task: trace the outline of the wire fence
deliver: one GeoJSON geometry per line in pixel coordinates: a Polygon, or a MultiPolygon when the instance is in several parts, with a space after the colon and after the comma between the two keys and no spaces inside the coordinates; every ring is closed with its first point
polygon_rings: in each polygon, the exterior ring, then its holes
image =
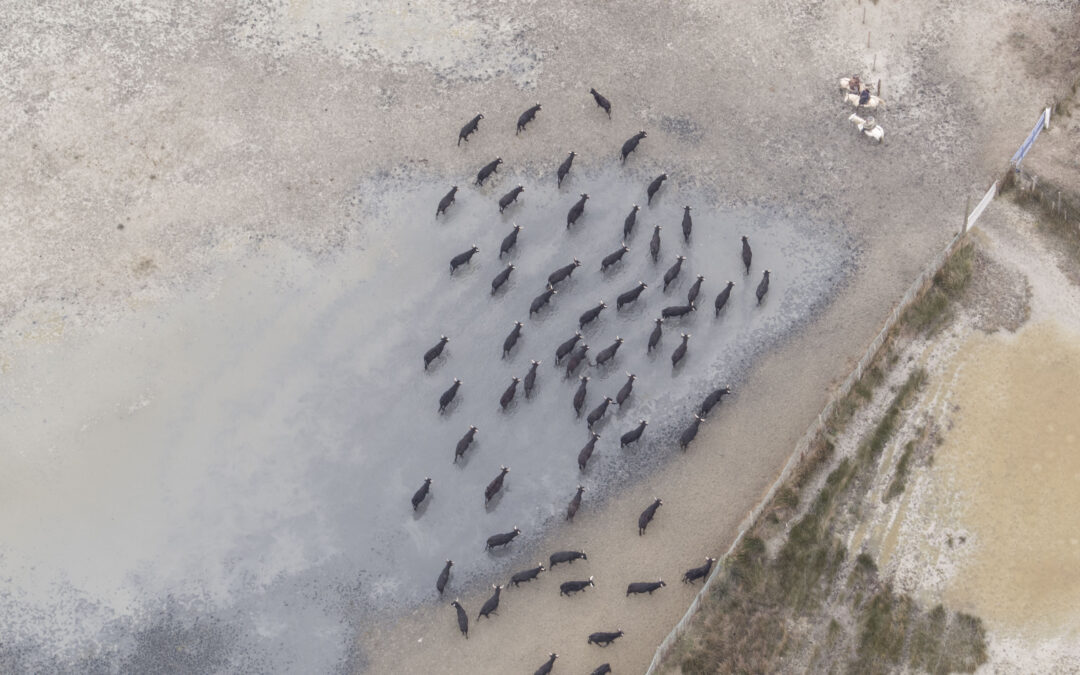
{"type": "Polygon", "coordinates": [[[909,287],[853,369],[839,387],[831,393],[825,406],[797,443],[791,456],[765,495],[741,522],[735,539],[714,567],[684,615],[657,648],[646,675],[656,674],[663,659],[688,626],[715,582],[726,567],[729,558],[780,488],[787,482],[795,468],[799,465],[819,435],[823,433],[839,402],[850,392],[873,362],[892,330],[910,305],[923,294],[943,266],[998,192],[998,182],[994,181],[971,213],[966,214],[962,228],[934,258],[909,287]]]}
{"type": "Polygon", "coordinates": [[[1075,193],[1067,190],[1064,200],[1061,188],[1045,180],[1040,180],[1039,176],[1016,164],[1013,168],[1012,182],[1022,199],[1029,199],[1038,203],[1047,215],[1058,219],[1066,225],[1080,232],[1080,205],[1076,201],[1075,193]]]}

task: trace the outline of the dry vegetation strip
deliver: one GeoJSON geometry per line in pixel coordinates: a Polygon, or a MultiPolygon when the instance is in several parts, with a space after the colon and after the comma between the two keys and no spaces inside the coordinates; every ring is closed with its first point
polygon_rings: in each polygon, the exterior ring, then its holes
{"type": "Polygon", "coordinates": [[[971,243],[966,242],[959,245],[947,262],[935,276],[932,284],[923,295],[910,305],[904,313],[900,323],[915,331],[933,331],[945,325],[952,318],[951,303],[957,299],[970,280],[972,270],[973,250],[971,243]]]}
{"type": "MultiPolygon", "coordinates": [[[[908,596],[894,591],[880,576],[872,556],[859,552],[851,565],[844,565],[849,555],[842,541],[838,516],[865,499],[885,447],[902,425],[904,413],[927,378],[924,371],[916,368],[894,394],[891,403],[853,455],[838,461],[803,514],[796,519],[798,506],[812,478],[827,466],[835,450],[829,439],[841,433],[855,411],[872,397],[885,378],[881,361],[897,362],[887,354],[892,340],[900,334],[935,330],[944,324],[952,303],[963,291],[971,275],[972,245],[964,242],[945,265],[924,295],[913,305],[856,387],[837,406],[826,435],[819,438],[791,480],[783,487],[724,567],[718,580],[690,629],[666,661],[686,674],[724,672],[747,673],[811,670],[815,672],[884,673],[907,669],[934,673],[971,672],[986,659],[986,637],[980,619],[937,606],[925,610],[908,596]]],[[[902,456],[885,498],[901,493],[909,467],[912,441],[902,456]]]]}

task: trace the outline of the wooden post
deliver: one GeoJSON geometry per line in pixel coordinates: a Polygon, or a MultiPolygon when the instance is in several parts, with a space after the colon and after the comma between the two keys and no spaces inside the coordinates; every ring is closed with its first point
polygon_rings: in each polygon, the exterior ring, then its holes
{"type": "Polygon", "coordinates": [[[883,97],[882,92],[881,85],[882,87],[882,81],[880,77],[877,82],[877,95],[880,99],[881,98],[883,97]]]}
{"type": "Polygon", "coordinates": [[[862,23],[865,25],[866,21],[866,6],[864,6],[863,9],[862,23]]]}
{"type": "Polygon", "coordinates": [[[967,232],[968,226],[968,215],[970,212],[970,196],[966,197],[964,212],[964,219],[962,228],[961,233],[967,232]]]}

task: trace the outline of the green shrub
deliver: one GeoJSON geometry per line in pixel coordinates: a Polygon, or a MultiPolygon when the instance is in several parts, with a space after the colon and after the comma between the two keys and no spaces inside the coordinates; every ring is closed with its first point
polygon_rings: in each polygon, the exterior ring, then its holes
{"type": "Polygon", "coordinates": [[[909,648],[909,665],[914,669],[936,675],[946,675],[957,672],[973,672],[987,660],[985,630],[980,619],[963,613],[955,613],[950,622],[946,609],[940,603],[927,614],[921,617],[913,630],[909,648]]]}
{"type": "Polygon", "coordinates": [[[895,596],[890,588],[886,588],[873,596],[865,606],[859,617],[860,624],[856,658],[850,665],[849,672],[864,675],[878,673],[891,673],[900,664],[907,635],[908,626],[915,608],[910,598],[904,595],[895,596]]]}

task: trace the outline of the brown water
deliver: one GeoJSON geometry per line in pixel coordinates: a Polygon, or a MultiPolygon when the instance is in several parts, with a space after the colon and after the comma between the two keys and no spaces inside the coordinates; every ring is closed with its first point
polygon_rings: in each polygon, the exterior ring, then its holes
{"type": "Polygon", "coordinates": [[[1080,337],[1051,324],[1039,324],[1013,337],[973,337],[966,348],[953,396],[959,407],[954,426],[936,457],[936,474],[961,496],[961,525],[972,533],[972,553],[945,591],[945,599],[952,607],[978,614],[996,631],[1080,636],[1080,521],[1080,404],[1080,337]]]}

